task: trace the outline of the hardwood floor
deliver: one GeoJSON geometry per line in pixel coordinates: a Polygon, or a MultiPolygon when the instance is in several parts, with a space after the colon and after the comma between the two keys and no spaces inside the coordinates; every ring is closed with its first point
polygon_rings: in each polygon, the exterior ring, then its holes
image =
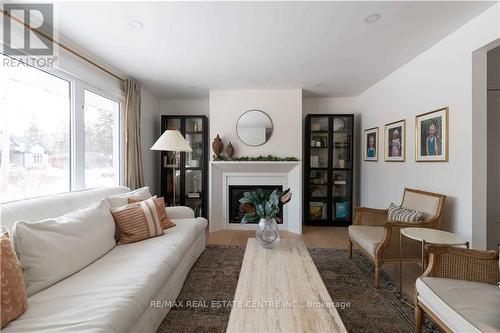
{"type": "MultiPolygon", "coordinates": [[[[303,230],[303,235],[297,235],[293,233],[281,230],[280,234],[283,239],[298,238],[302,238],[306,246],[310,248],[327,248],[348,249],[349,244],[348,239],[348,232],[346,227],[317,227],[305,226],[303,230]]],[[[247,242],[248,238],[255,237],[255,231],[246,231],[225,230],[207,234],[207,243],[212,244],[245,246],[247,242]]],[[[421,267],[416,263],[409,263],[403,264],[403,292],[413,297],[416,278],[421,275],[421,267]]],[[[381,267],[392,279],[396,285],[399,283],[399,266],[396,264],[387,264],[381,267]]]]}

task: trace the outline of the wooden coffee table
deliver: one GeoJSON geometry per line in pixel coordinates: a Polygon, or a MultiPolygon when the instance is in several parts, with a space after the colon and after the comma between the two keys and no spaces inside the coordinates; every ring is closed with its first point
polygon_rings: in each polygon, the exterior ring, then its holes
{"type": "Polygon", "coordinates": [[[254,238],[250,238],[247,244],[228,325],[227,332],[246,332],[250,333],[265,332],[347,332],[322,280],[302,240],[298,239],[292,239],[282,240],[276,249],[265,249],[258,245],[254,238]]]}

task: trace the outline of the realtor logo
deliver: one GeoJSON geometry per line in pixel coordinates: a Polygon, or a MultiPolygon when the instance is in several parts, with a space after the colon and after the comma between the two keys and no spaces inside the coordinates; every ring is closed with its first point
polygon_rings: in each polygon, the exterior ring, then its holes
{"type": "Polygon", "coordinates": [[[37,3],[31,4],[21,3],[8,3],[3,5],[4,17],[3,23],[4,33],[3,38],[4,42],[4,46],[3,50],[6,55],[19,56],[52,56],[54,49],[52,41],[53,37],[53,4],[47,4],[37,3]],[[48,36],[51,40],[47,39],[41,36],[48,36]],[[22,33],[18,31],[22,27],[22,33]]]}

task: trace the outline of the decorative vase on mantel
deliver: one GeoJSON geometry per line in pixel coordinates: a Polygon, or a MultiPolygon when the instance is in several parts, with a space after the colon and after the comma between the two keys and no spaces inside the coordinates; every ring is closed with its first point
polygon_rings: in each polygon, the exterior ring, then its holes
{"type": "Polygon", "coordinates": [[[234,147],[230,141],[228,145],[226,148],[226,153],[229,158],[231,158],[234,154],[234,147]]]}
{"type": "Polygon", "coordinates": [[[278,226],[275,218],[261,218],[257,226],[256,233],[256,238],[259,242],[261,246],[268,249],[272,249],[278,245],[280,241],[280,236],[278,226]]]}
{"type": "Polygon", "coordinates": [[[219,157],[223,150],[224,145],[222,140],[219,135],[218,133],[217,135],[213,142],[212,143],[212,148],[214,152],[215,156],[215,160],[219,160],[219,157]]]}

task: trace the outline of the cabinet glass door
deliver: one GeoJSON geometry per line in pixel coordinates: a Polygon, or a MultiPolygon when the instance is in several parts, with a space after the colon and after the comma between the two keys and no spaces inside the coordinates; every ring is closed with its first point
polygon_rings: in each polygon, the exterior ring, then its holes
{"type": "Polygon", "coordinates": [[[185,188],[185,205],[193,209],[195,213],[195,216],[202,216],[203,213],[202,208],[202,187],[203,183],[202,174],[202,170],[198,170],[186,169],[185,174],[185,180],[184,184],[185,188]]]}
{"type": "Polygon", "coordinates": [[[333,199],[332,214],[332,218],[335,222],[339,222],[350,221],[351,219],[352,204],[351,200],[352,196],[351,176],[352,170],[337,170],[333,169],[332,194],[333,199]]]}
{"type": "Polygon", "coordinates": [[[198,169],[202,168],[202,164],[204,159],[203,153],[204,149],[203,144],[203,118],[186,118],[185,129],[185,138],[189,143],[193,151],[185,153],[185,166],[187,169],[191,168],[198,169]]]}
{"type": "MultiPolygon", "coordinates": [[[[177,205],[181,204],[180,190],[181,170],[180,168],[181,156],[179,152],[173,152],[170,151],[166,152],[162,152],[163,165],[166,170],[166,182],[167,180],[166,188],[167,192],[165,200],[168,206],[177,205]],[[175,185],[173,174],[175,169],[175,185]],[[175,186],[175,196],[174,193],[174,184],[175,186]]],[[[171,118],[167,120],[166,128],[170,130],[177,130],[181,131],[181,119],[177,118],[171,118]]]]}
{"type": "Polygon", "coordinates": [[[329,177],[328,173],[329,159],[329,147],[330,143],[329,136],[329,117],[311,117],[310,121],[309,136],[308,141],[310,154],[309,159],[310,172],[308,182],[308,205],[309,209],[308,214],[310,220],[327,220],[328,216],[328,199],[329,195],[328,190],[329,177]]]}
{"type": "Polygon", "coordinates": [[[320,169],[328,168],[328,157],[329,135],[329,117],[311,117],[310,128],[310,135],[309,139],[310,149],[310,166],[311,170],[322,168],[320,169]]]}
{"type": "Polygon", "coordinates": [[[333,169],[352,169],[352,150],[351,152],[352,145],[351,143],[352,139],[351,135],[352,131],[352,122],[349,117],[335,116],[333,119],[333,145],[332,149],[333,161],[333,169]]]}

